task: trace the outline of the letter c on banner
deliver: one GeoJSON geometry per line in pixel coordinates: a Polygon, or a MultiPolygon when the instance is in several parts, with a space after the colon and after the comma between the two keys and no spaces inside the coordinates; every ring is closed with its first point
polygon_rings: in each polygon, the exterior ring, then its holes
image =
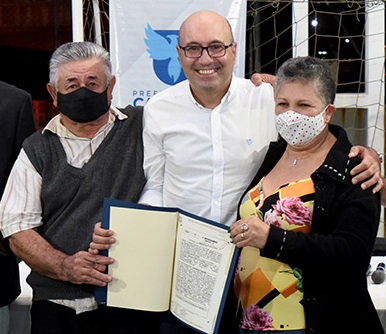
{"type": "Polygon", "coordinates": [[[143,102],[143,98],[136,98],[135,100],[134,98],[133,105],[135,106],[144,105],[140,102],[143,102]]]}

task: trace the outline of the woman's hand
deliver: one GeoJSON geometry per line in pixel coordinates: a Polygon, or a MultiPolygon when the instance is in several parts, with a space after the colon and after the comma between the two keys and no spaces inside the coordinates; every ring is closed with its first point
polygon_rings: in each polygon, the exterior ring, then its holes
{"type": "Polygon", "coordinates": [[[243,218],[239,220],[230,227],[230,236],[238,248],[249,246],[261,249],[264,248],[267,241],[270,229],[269,225],[260,220],[258,217],[251,217],[247,218],[243,218]]]}

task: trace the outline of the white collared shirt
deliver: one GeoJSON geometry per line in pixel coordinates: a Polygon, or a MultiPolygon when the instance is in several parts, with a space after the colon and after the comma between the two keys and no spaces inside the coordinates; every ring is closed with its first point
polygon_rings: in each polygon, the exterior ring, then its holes
{"type": "Polygon", "coordinates": [[[212,110],[205,108],[196,102],[191,93],[188,80],[160,92],[148,101],[144,109],[144,166],[147,183],[141,197],[140,202],[158,206],[177,207],[192,213],[230,226],[235,221],[237,206],[241,195],[251,181],[264,158],[269,142],[277,139],[274,114],[274,99],[272,86],[266,83],[256,88],[249,80],[233,77],[229,91],[218,106],[212,110]]]}

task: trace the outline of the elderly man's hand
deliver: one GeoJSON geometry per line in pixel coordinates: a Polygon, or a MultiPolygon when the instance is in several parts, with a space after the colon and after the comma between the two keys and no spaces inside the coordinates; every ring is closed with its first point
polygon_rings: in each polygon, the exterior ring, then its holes
{"type": "Polygon", "coordinates": [[[98,255],[94,255],[88,252],[84,251],[80,251],[71,256],[67,256],[62,263],[62,274],[65,278],[65,280],[75,284],[89,284],[99,286],[105,286],[109,282],[111,282],[112,278],[109,274],[104,274],[106,267],[114,262],[114,259],[104,256],[98,255]]]}

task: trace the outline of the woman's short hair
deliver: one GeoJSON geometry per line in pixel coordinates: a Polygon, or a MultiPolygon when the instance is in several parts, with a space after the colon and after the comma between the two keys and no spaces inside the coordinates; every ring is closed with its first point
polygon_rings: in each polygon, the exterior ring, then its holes
{"type": "Polygon", "coordinates": [[[286,60],[280,67],[276,75],[276,91],[278,91],[281,83],[284,82],[292,82],[299,81],[306,84],[316,84],[316,89],[325,105],[334,103],[336,92],[336,84],[329,66],[327,62],[321,59],[308,56],[304,57],[297,57],[286,60]]]}

